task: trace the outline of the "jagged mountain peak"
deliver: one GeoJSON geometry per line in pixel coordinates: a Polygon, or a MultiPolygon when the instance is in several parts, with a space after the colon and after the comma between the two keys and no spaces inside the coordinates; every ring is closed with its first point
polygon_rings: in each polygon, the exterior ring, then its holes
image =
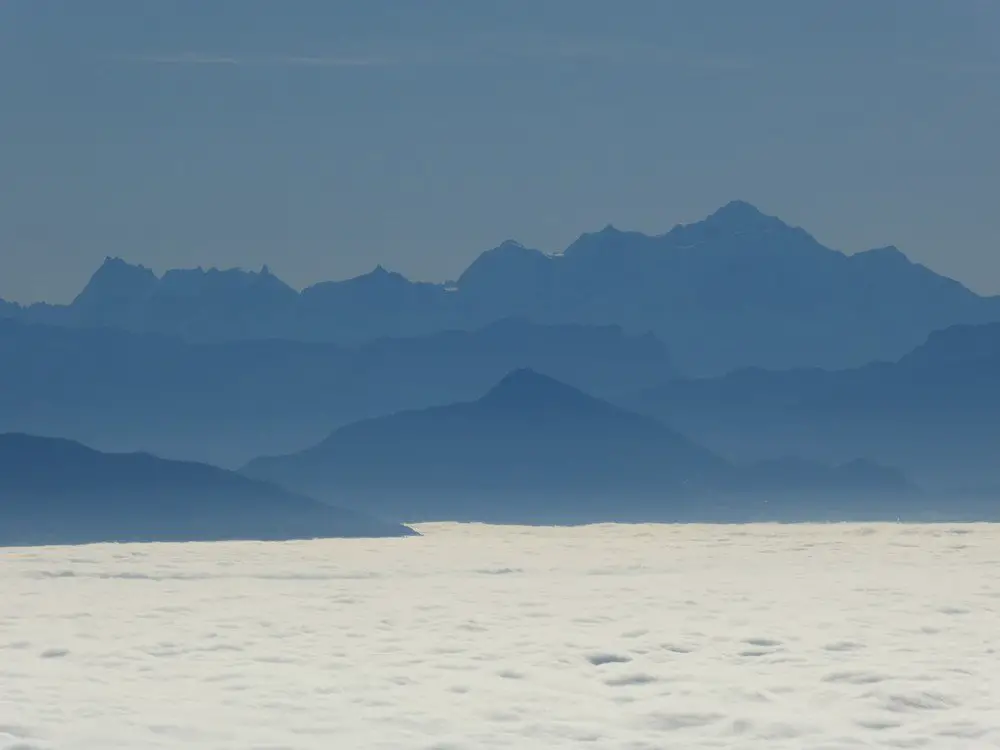
{"type": "Polygon", "coordinates": [[[524,367],[515,369],[506,374],[490,392],[495,392],[499,390],[514,390],[523,391],[528,389],[535,390],[546,389],[550,391],[569,391],[578,392],[577,389],[572,388],[549,376],[543,374],[531,368],[524,367]]]}
{"type": "Polygon", "coordinates": [[[515,240],[508,239],[499,245],[480,254],[465,270],[459,277],[457,283],[458,287],[473,285],[478,281],[490,278],[499,271],[505,277],[515,278],[520,274],[526,272],[530,274],[536,272],[538,264],[544,264],[549,260],[549,256],[539,250],[528,247],[515,240]]]}
{"type": "Polygon", "coordinates": [[[656,240],[652,237],[637,231],[624,231],[609,223],[600,230],[581,234],[562,254],[566,257],[581,259],[600,257],[606,257],[611,254],[647,247],[656,240]]]}
{"type": "Polygon", "coordinates": [[[156,280],[157,276],[152,270],[140,264],[132,264],[117,256],[106,256],[104,261],[91,277],[91,282],[112,278],[119,279],[127,278],[134,279],[149,279],[156,280]]]}
{"type": "Polygon", "coordinates": [[[912,261],[903,252],[893,245],[886,246],[867,250],[854,254],[856,259],[883,262],[890,262],[905,265],[911,265],[912,261]]]}
{"type": "Polygon", "coordinates": [[[544,257],[545,253],[528,246],[517,240],[512,240],[508,239],[503,241],[498,245],[480,254],[479,258],[501,256],[509,258],[512,257],[518,258],[531,257],[544,257]]]}
{"type": "Polygon", "coordinates": [[[778,217],[767,215],[746,201],[737,200],[729,202],[701,221],[676,226],[660,238],[668,247],[706,252],[717,257],[766,258],[776,259],[809,256],[826,259],[844,254],[824,246],[802,228],[788,224],[778,217]]]}
{"type": "Polygon", "coordinates": [[[174,269],[166,272],[160,280],[158,291],[173,295],[187,296],[220,293],[230,293],[257,292],[262,290],[290,298],[297,295],[296,291],[275,275],[265,266],[260,272],[237,268],[220,269],[216,267],[203,268],[199,267],[191,269],[174,269]]]}
{"type": "Polygon", "coordinates": [[[87,284],[76,298],[73,304],[91,304],[101,300],[112,299],[139,298],[151,290],[160,281],[152,270],[141,265],[130,264],[119,257],[108,256],[91,277],[87,284]]]}
{"type": "Polygon", "coordinates": [[[749,202],[741,200],[733,200],[718,209],[702,220],[682,227],[688,230],[697,228],[708,235],[740,235],[779,232],[795,232],[805,234],[803,230],[790,226],[778,217],[766,214],[749,202]]]}
{"type": "Polygon", "coordinates": [[[708,216],[705,221],[732,223],[754,223],[776,218],[765,214],[754,205],[746,201],[737,199],[728,202],[708,216]]]}
{"type": "Polygon", "coordinates": [[[928,367],[952,369],[970,366],[974,363],[990,360],[996,361],[1000,356],[1000,323],[988,323],[977,325],[963,324],[951,326],[931,332],[923,344],[907,354],[899,360],[900,364],[913,367],[928,367]]]}
{"type": "Polygon", "coordinates": [[[518,368],[509,372],[480,399],[480,404],[497,405],[512,409],[549,409],[554,406],[570,407],[591,406],[603,403],[576,388],[530,368],[518,368]]]}
{"type": "Polygon", "coordinates": [[[112,256],[108,255],[104,260],[97,272],[107,272],[126,269],[140,270],[146,272],[151,272],[149,269],[141,264],[133,264],[128,262],[119,256],[112,256]]]}
{"type": "Polygon", "coordinates": [[[406,279],[401,273],[387,269],[381,264],[377,264],[373,270],[349,280],[353,282],[375,284],[398,284],[402,283],[406,284],[413,283],[406,279]]]}

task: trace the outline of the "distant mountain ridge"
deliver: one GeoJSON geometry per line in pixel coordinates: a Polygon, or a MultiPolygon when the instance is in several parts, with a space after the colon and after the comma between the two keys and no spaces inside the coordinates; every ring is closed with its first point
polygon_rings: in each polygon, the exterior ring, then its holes
{"type": "Polygon", "coordinates": [[[29,321],[72,326],[106,326],[179,335],[197,342],[272,337],[303,341],[356,342],[375,338],[423,335],[447,329],[473,329],[510,316],[550,324],[615,324],[636,335],[652,331],[670,346],[681,369],[692,375],[710,375],[750,366],[778,369],[797,367],[847,368],[878,360],[895,360],[921,343],[931,331],[956,324],[1000,321],[1000,297],[982,297],[956,282],[908,260],[897,248],[889,247],[848,255],[821,245],[803,229],[790,226],[744,202],[733,201],[701,221],[654,236],[609,227],[583,235],[562,252],[548,255],[510,240],[481,254],[452,285],[414,282],[382,268],[350,280],[317,284],[297,293],[267,271],[172,271],[159,278],[147,270],[110,258],[71,305],[5,308],[0,313],[29,321]]]}
{"type": "Polygon", "coordinates": [[[859,454],[899,467],[918,482],[943,490],[1000,485],[1000,324],[960,325],[932,333],[923,344],[894,362],[873,363],[857,368],[834,371],[803,369],[780,371],[744,369],[713,379],[674,379],[619,401],[623,406],[667,421],[695,439],[735,460],[760,460],[794,453],[823,461],[840,461],[859,454]]]}
{"type": "Polygon", "coordinates": [[[512,368],[535,367],[595,393],[611,397],[651,386],[676,376],[669,350],[653,336],[627,336],[616,326],[545,326],[517,320],[498,321],[476,331],[452,331],[405,339],[380,339],[350,346],[274,340],[195,344],[171,335],[130,332],[111,328],[80,329],[0,320],[0,430],[59,435],[76,439],[103,450],[148,450],[164,457],[203,461],[235,467],[260,454],[293,451],[318,441],[336,427],[363,418],[475,397],[512,368]]]}
{"type": "Polygon", "coordinates": [[[404,412],[343,426],[314,447],[295,454],[257,459],[241,470],[249,476],[274,482],[323,498],[341,498],[355,507],[390,518],[409,521],[455,520],[524,523],[564,523],[632,521],[860,520],[918,516],[927,509],[916,504],[919,496],[899,472],[859,460],[834,468],[797,458],[740,468],[658,421],[620,408],[529,369],[509,373],[478,400],[404,412]]]}
{"type": "Polygon", "coordinates": [[[333,506],[208,465],[163,460],[147,454],[106,454],[72,441],[19,434],[0,434],[0,546],[27,546],[119,542],[255,540],[283,540],[334,537],[385,537],[408,536],[416,533],[406,527],[333,506]]]}

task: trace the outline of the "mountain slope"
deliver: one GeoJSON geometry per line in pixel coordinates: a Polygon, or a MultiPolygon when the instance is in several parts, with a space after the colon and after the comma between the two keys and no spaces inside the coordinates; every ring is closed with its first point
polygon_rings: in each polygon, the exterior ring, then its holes
{"type": "MultiPolygon", "coordinates": [[[[243,472],[323,497],[350,497],[353,503],[389,517],[411,520],[463,520],[559,523],[590,521],[655,520],[745,520],[752,517],[819,519],[840,512],[834,504],[823,506],[830,496],[839,495],[843,511],[845,490],[851,503],[907,492],[906,481],[892,473],[861,475],[851,466],[845,471],[795,461],[793,473],[786,464],[739,469],[653,419],[637,415],[534,372],[522,369],[509,374],[479,400],[398,414],[345,426],[314,447],[298,454],[254,460],[243,472]]],[[[876,514],[885,510],[873,505],[876,514]]]]}
{"type": "Polygon", "coordinates": [[[160,455],[237,466],[260,454],[292,451],[319,441],[333,428],[367,417],[476,397],[514,367],[540,368],[590,391],[609,396],[636,390],[674,376],[671,357],[662,343],[651,337],[630,337],[613,327],[543,326],[515,320],[502,321],[473,332],[454,331],[412,339],[384,339],[350,347],[269,340],[195,345],[174,337],[106,329],[76,329],[28,325],[8,320],[0,323],[0,430],[62,435],[108,450],[146,450],[160,455]]]}
{"type": "Polygon", "coordinates": [[[714,379],[671,381],[622,401],[625,406],[669,421],[700,441],[737,460],[755,460],[793,453],[825,461],[843,460],[859,454],[895,465],[920,482],[942,488],[1000,485],[1000,372],[1000,323],[975,326],[955,326],[932,334],[926,342],[897,361],[838,371],[804,370],[781,371],[745,370],[714,379]]]}
{"type": "Polygon", "coordinates": [[[548,255],[510,240],[480,255],[452,285],[416,283],[381,268],[352,280],[320,283],[297,294],[268,272],[177,271],[157,279],[151,272],[110,259],[72,306],[34,306],[19,313],[23,320],[79,326],[109,325],[133,330],[177,334],[196,342],[275,337],[302,341],[357,342],[385,336],[416,336],[448,329],[474,329],[509,316],[551,324],[619,325],[632,334],[652,332],[671,346],[681,368],[692,375],[710,375],[750,366],[778,369],[798,367],[844,368],[899,357],[921,343],[930,331],[956,324],[1000,321],[1000,298],[982,298],[959,283],[936,274],[891,247],[848,255],[823,246],[803,229],[790,226],[744,202],[733,201],[703,220],[654,236],[609,227],[582,236],[560,254],[548,255]]]}
{"type": "Polygon", "coordinates": [[[201,541],[241,539],[276,540],[328,537],[404,536],[412,533],[409,529],[335,507],[209,465],[166,461],[147,454],[105,454],[71,441],[9,433],[0,435],[0,546],[141,541],[201,541]]]}

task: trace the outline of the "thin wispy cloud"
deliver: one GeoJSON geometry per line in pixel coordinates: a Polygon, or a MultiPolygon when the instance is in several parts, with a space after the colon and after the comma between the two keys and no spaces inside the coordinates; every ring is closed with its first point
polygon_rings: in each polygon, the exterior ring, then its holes
{"type": "Polygon", "coordinates": [[[222,56],[185,52],[186,53],[166,54],[134,55],[122,55],[115,58],[120,61],[161,65],[238,65],[242,62],[237,58],[222,56]]]}
{"type": "Polygon", "coordinates": [[[987,74],[993,75],[1000,71],[1000,60],[982,59],[947,59],[928,57],[923,58],[911,57],[895,59],[896,65],[904,67],[919,68],[928,71],[964,75],[987,74]]]}
{"type": "Polygon", "coordinates": [[[291,66],[312,67],[367,67],[391,65],[396,61],[383,57],[364,57],[310,56],[292,56],[272,59],[272,64],[291,66]]]}
{"type": "Polygon", "coordinates": [[[245,67],[261,66],[278,67],[370,67],[390,64],[394,61],[378,57],[348,56],[307,56],[301,55],[262,57],[239,57],[187,52],[182,53],[129,55],[116,57],[119,61],[155,65],[201,66],[222,66],[245,67]]]}
{"type": "Polygon", "coordinates": [[[598,37],[570,36],[524,32],[513,35],[482,35],[466,40],[464,48],[470,58],[478,58],[485,61],[570,60],[604,62],[610,64],[630,64],[726,70],[739,70],[752,67],[752,61],[697,53],[668,46],[654,45],[633,40],[598,37]]]}
{"type": "Polygon", "coordinates": [[[531,62],[590,61],[612,64],[630,64],[727,71],[739,71],[752,67],[752,61],[694,54],[686,51],[623,40],[573,37],[526,33],[510,35],[472,35],[432,45],[398,43],[381,45],[381,51],[260,56],[235,56],[211,53],[191,52],[123,55],[118,57],[120,61],[158,65],[315,68],[353,68],[434,65],[499,65],[531,62]]]}
{"type": "MultiPolygon", "coordinates": [[[[623,40],[549,36],[541,34],[518,34],[514,35],[475,35],[433,46],[397,45],[391,54],[371,52],[367,53],[291,54],[264,56],[238,56],[190,51],[117,55],[114,59],[120,62],[169,66],[322,68],[368,68],[396,66],[400,67],[461,65],[468,66],[580,61],[601,62],[611,65],[617,64],[654,66],[668,68],[737,73],[768,65],[764,60],[699,54],[690,51],[623,40]]],[[[997,71],[998,63],[996,59],[960,60],[914,57],[902,57],[888,62],[897,66],[960,73],[986,73],[997,71]]],[[[845,63],[839,60],[831,63],[844,68],[845,63]]]]}

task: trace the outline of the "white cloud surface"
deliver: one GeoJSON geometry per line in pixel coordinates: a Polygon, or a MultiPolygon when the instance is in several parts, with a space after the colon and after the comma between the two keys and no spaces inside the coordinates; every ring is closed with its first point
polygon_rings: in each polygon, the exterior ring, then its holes
{"type": "Polygon", "coordinates": [[[0,745],[1,749],[278,748],[460,750],[491,748],[693,749],[1000,748],[1000,616],[1000,528],[992,526],[598,526],[563,530],[432,524],[422,538],[273,544],[133,545],[0,551],[0,745]]]}

